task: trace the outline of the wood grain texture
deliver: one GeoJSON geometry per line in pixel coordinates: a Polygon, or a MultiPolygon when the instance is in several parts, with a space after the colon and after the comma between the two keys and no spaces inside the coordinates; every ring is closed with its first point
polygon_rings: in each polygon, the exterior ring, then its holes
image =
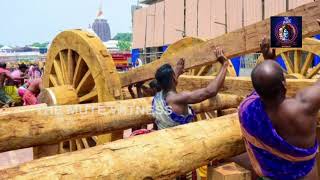
{"type": "Polygon", "coordinates": [[[40,109],[48,107],[47,106],[47,104],[43,104],[43,103],[41,104],[26,106],[13,107],[7,108],[2,108],[0,109],[0,113],[3,114],[8,113],[8,114],[19,111],[19,112],[28,111],[36,109],[40,109]]]}
{"type": "Polygon", "coordinates": [[[245,148],[243,143],[237,114],[230,115],[206,121],[202,121],[172,128],[158,131],[148,134],[117,141],[76,152],[63,154],[37,160],[6,170],[0,171],[0,178],[4,179],[8,178],[13,179],[78,179],[119,179],[119,180],[152,178],[153,179],[172,179],[177,176],[183,174],[206,164],[212,160],[220,160],[235,156],[245,151],[245,148]]]}
{"type": "MultiPolygon", "coordinates": [[[[221,88],[219,92],[230,94],[232,94],[245,97],[250,94],[253,90],[252,82],[250,77],[226,77],[223,87],[221,88]]],[[[181,75],[178,81],[178,88],[177,86],[178,91],[190,91],[205,87],[216,77],[212,76],[191,76],[181,75]]],[[[286,80],[287,86],[287,96],[291,97],[295,95],[298,91],[309,86],[313,85],[317,80],[313,79],[288,79],[286,80]]]]}
{"type": "MultiPolygon", "coordinates": [[[[56,106],[39,109],[33,109],[21,112],[17,111],[9,113],[0,113],[0,152],[39,145],[46,145],[60,142],[61,141],[86,137],[112,132],[150,123],[154,120],[151,114],[151,106],[152,98],[141,98],[139,99],[107,102],[103,103],[99,103],[75,105],[56,106]]],[[[234,95],[225,95],[221,94],[216,97],[195,105],[193,107],[196,113],[221,109],[236,107],[239,105],[242,99],[234,95]]]]}
{"type": "MultiPolygon", "coordinates": [[[[150,107],[151,103],[151,98],[138,99],[94,104],[61,106],[44,108],[40,112],[38,109],[32,110],[26,110],[0,114],[0,128],[5,130],[0,132],[0,151],[4,151],[44,144],[50,144],[60,140],[64,140],[110,132],[149,123],[154,120],[148,112],[130,114],[126,113],[121,113],[122,110],[126,110],[135,107],[134,111],[139,111],[144,107],[150,107]],[[110,114],[114,109],[119,110],[112,117],[110,114]],[[21,126],[16,126],[16,124],[21,124],[21,126]]],[[[223,109],[237,107],[241,100],[238,96],[243,97],[252,92],[252,87],[250,78],[240,77],[242,78],[227,77],[221,92],[238,95],[236,96],[230,96],[220,95],[212,101],[206,101],[199,105],[193,106],[197,112],[207,112],[216,109],[223,109]]],[[[205,77],[185,76],[181,76],[179,80],[179,90],[192,90],[204,87],[215,78],[210,76],[205,77]]],[[[287,87],[288,95],[292,96],[299,90],[313,84],[317,80],[311,80],[287,79],[287,87]]]]}
{"type": "Polygon", "coordinates": [[[72,86],[68,85],[61,85],[63,86],[58,86],[49,88],[45,88],[41,90],[41,92],[38,96],[38,100],[42,103],[44,103],[48,105],[49,106],[57,105],[61,105],[78,104],[79,102],[77,94],[75,90],[72,86]]]}
{"type": "MultiPolygon", "coordinates": [[[[261,39],[265,36],[269,36],[270,32],[270,19],[267,19],[240,29],[205,42],[190,46],[182,50],[148,64],[125,73],[120,74],[121,84],[123,87],[133,83],[153,79],[156,71],[162,64],[168,63],[175,65],[179,58],[183,58],[186,60],[185,65],[186,69],[197,67],[216,62],[216,59],[213,50],[216,46],[222,47],[225,51],[226,56],[230,58],[259,51],[260,47],[259,46],[261,39]]],[[[316,20],[316,19],[320,17],[320,1],[316,1],[296,8],[279,15],[296,16],[302,16],[303,22],[303,37],[310,37],[320,33],[320,27],[316,20]]]]}

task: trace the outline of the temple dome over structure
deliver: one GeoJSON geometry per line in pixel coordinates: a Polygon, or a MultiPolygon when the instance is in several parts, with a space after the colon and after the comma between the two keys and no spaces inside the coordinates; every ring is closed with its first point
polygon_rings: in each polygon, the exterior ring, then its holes
{"type": "Polygon", "coordinates": [[[108,23],[107,19],[104,18],[102,8],[102,4],[100,4],[100,7],[96,18],[92,25],[92,28],[93,30],[103,42],[109,41],[111,38],[111,34],[110,27],[108,23]]]}

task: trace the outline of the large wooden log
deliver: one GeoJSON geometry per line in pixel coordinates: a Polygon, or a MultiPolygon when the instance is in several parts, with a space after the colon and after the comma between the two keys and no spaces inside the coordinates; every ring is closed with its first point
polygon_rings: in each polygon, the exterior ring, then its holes
{"type": "MultiPolygon", "coordinates": [[[[186,60],[185,65],[186,69],[197,67],[216,62],[215,56],[213,52],[214,47],[219,46],[224,49],[227,57],[231,58],[237,56],[259,51],[259,46],[261,39],[265,36],[269,36],[270,32],[270,18],[264,20],[235,31],[205,42],[189,47],[153,62],[132,70],[126,73],[121,73],[120,75],[121,83],[123,87],[133,83],[153,79],[156,71],[159,67],[165,63],[169,63],[175,65],[179,58],[183,58],[186,60]]],[[[310,37],[320,33],[320,27],[316,20],[316,19],[320,17],[320,1],[316,1],[296,8],[284,13],[279,14],[285,16],[302,16],[303,29],[302,36],[305,37],[310,37]]]]}
{"type": "MultiPolygon", "coordinates": [[[[0,152],[35,146],[53,144],[64,140],[73,139],[97,135],[125,129],[153,122],[153,118],[151,114],[151,106],[152,98],[141,98],[132,100],[114,101],[103,103],[89,104],[56,106],[39,109],[33,109],[29,111],[5,113],[0,115],[0,152]]],[[[234,95],[225,95],[221,94],[216,97],[193,106],[194,109],[197,113],[210,111],[218,109],[224,109],[238,106],[242,99],[234,95]]]]}
{"type": "MultiPolygon", "coordinates": [[[[234,94],[240,96],[244,96],[244,97],[250,94],[253,90],[251,79],[250,77],[227,77],[225,81],[223,86],[220,91],[221,92],[229,94],[234,94]]],[[[190,76],[182,75],[179,79],[178,88],[177,86],[178,91],[190,91],[201,88],[205,87],[216,77],[212,76],[190,76]]],[[[288,79],[286,80],[287,86],[287,96],[291,97],[295,95],[297,91],[312,85],[318,80],[312,79],[288,79]]]]}
{"type": "Polygon", "coordinates": [[[25,106],[21,106],[6,108],[1,108],[0,111],[1,114],[7,113],[11,114],[9,113],[18,112],[29,111],[33,109],[41,109],[47,107],[47,105],[45,104],[36,104],[38,105],[25,106]]]}
{"type": "MultiPolygon", "coordinates": [[[[126,107],[136,107],[137,112],[143,107],[151,104],[151,98],[142,99],[127,101],[85,105],[61,106],[49,108],[39,111],[39,109],[18,111],[7,113],[0,113],[0,128],[5,130],[0,132],[0,151],[4,151],[45,144],[51,144],[58,141],[73,138],[99,134],[132,127],[139,125],[148,123],[153,121],[149,113],[145,113],[148,115],[136,114],[132,115],[123,113],[118,116],[109,116],[105,113],[104,115],[99,112],[99,106],[102,111],[108,110],[104,107],[109,107],[108,112],[113,111],[109,108],[119,109],[126,107]],[[91,113],[84,114],[85,108],[91,113]],[[56,109],[61,114],[54,114],[56,109]],[[16,124],[21,124],[21,126],[16,126],[16,124]],[[78,113],[74,113],[75,109],[78,113]]],[[[237,78],[227,77],[222,91],[228,93],[235,94],[241,96],[246,96],[252,91],[252,87],[250,79],[245,77],[237,78]]],[[[218,101],[211,101],[212,105],[203,102],[201,107],[195,107],[198,112],[205,112],[210,111],[210,108],[217,109],[223,109],[237,106],[240,100],[233,96],[220,96],[218,101]]],[[[192,90],[206,86],[214,77],[181,76],[179,80],[179,89],[184,90],[192,90]]],[[[288,95],[294,95],[300,89],[304,88],[313,84],[317,80],[305,80],[287,79],[288,95]]]]}
{"type": "Polygon", "coordinates": [[[230,115],[206,121],[202,121],[159,131],[148,134],[117,141],[76,152],[63,154],[37,160],[6,170],[0,171],[0,178],[4,179],[8,178],[13,179],[79,179],[83,178],[112,179],[171,179],[175,177],[207,164],[210,160],[219,160],[235,156],[245,151],[241,135],[237,113],[230,115]]]}

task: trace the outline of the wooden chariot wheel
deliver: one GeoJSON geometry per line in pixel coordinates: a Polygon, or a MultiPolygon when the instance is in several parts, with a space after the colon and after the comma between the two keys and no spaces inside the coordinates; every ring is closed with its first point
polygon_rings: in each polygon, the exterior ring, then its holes
{"type": "MultiPolygon", "coordinates": [[[[286,77],[288,78],[299,79],[315,79],[313,78],[319,79],[318,75],[320,68],[320,63],[314,66],[314,60],[315,56],[320,56],[320,41],[314,38],[305,38],[304,40],[303,38],[303,43],[302,48],[286,48],[276,49],[276,54],[278,62],[281,64],[286,73],[286,77]],[[280,56],[282,58],[279,60],[280,56]]],[[[264,60],[262,55],[258,58],[257,64],[261,63],[264,60]]]]}
{"type": "MultiPolygon", "coordinates": [[[[43,84],[45,88],[41,91],[40,97],[41,101],[46,103],[51,106],[55,105],[78,104],[112,101],[118,99],[122,99],[121,84],[113,59],[99,38],[88,32],[80,30],[69,30],[61,33],[54,39],[49,50],[45,67],[45,71],[43,79],[43,84]]],[[[59,153],[69,152],[91,147],[109,140],[104,136],[95,137],[90,137],[66,141],[59,144],[59,153]]]]}

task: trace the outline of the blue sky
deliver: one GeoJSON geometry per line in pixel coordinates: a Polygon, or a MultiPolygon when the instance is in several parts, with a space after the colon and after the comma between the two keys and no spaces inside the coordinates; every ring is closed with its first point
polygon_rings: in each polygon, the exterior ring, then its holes
{"type": "MultiPolygon", "coordinates": [[[[98,11],[100,0],[0,0],[0,44],[11,45],[23,45],[30,44],[33,42],[41,42],[50,41],[62,30],[74,28],[87,28],[94,20],[98,11]]],[[[119,32],[132,32],[131,17],[131,5],[136,4],[136,0],[103,0],[103,7],[104,15],[107,19],[111,28],[112,37],[119,32]]]]}

